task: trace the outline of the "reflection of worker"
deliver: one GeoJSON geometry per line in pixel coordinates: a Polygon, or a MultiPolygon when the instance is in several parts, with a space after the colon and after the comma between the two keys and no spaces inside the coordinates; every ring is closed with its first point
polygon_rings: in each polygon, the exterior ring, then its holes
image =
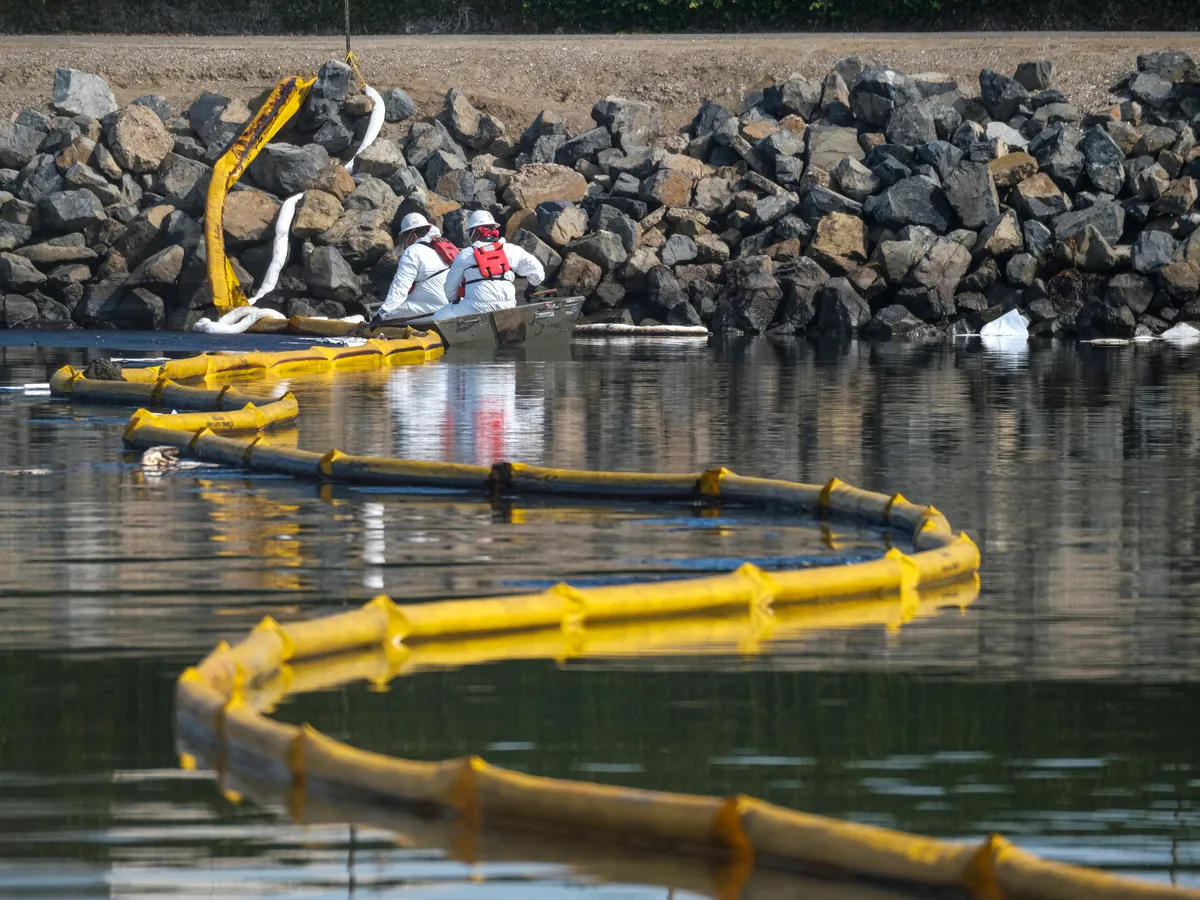
{"type": "Polygon", "coordinates": [[[444,286],[451,264],[459,253],[459,248],[443,237],[440,230],[419,213],[413,213],[403,217],[398,241],[405,247],[386,298],[370,323],[373,328],[388,319],[416,317],[426,313],[430,316],[446,304],[444,286]]]}
{"type": "Polygon", "coordinates": [[[508,459],[538,461],[544,458],[546,393],[537,375],[525,384],[518,380],[516,363],[511,359],[480,366],[398,366],[389,377],[387,388],[388,403],[393,415],[393,451],[402,458],[487,465],[508,459]]]}
{"type": "Polygon", "coordinates": [[[459,253],[451,266],[444,285],[445,299],[450,302],[438,311],[434,320],[510,308],[516,305],[514,283],[516,275],[527,278],[529,283],[524,295],[528,301],[534,288],[543,282],[545,273],[539,261],[520,247],[508,244],[500,236],[500,228],[488,211],[475,211],[468,220],[468,230],[472,245],[459,253]]]}

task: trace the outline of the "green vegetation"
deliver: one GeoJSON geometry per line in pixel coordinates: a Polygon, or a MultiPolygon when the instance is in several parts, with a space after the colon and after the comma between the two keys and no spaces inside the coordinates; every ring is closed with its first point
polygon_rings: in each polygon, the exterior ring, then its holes
{"type": "MultiPolygon", "coordinates": [[[[355,29],[376,34],[411,30],[468,32],[494,29],[517,32],[569,31],[677,32],[771,30],[914,30],[1083,28],[1090,30],[1142,28],[1153,29],[1187,29],[1193,21],[1196,0],[1163,0],[1152,5],[1135,0],[1110,0],[1100,5],[1059,0],[867,0],[665,0],[492,0],[486,3],[467,0],[353,0],[355,29]]],[[[51,33],[59,32],[236,34],[241,33],[329,33],[341,30],[342,0],[257,0],[232,6],[217,0],[114,0],[47,2],[43,0],[14,0],[0,9],[0,32],[51,33]]]]}

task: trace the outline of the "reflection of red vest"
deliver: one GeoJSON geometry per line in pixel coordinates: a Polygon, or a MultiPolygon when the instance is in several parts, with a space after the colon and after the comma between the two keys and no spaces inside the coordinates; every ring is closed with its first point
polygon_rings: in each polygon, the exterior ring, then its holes
{"type": "Polygon", "coordinates": [[[429,245],[439,256],[446,265],[446,267],[414,282],[410,287],[408,293],[413,293],[418,285],[431,278],[448,270],[449,266],[455,259],[459,251],[457,246],[444,237],[438,237],[430,240],[429,245]]]}

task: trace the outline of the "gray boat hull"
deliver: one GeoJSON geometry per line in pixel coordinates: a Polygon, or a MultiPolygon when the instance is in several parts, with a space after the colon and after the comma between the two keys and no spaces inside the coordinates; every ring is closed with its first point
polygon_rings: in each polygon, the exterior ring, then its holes
{"type": "Polygon", "coordinates": [[[488,313],[477,313],[436,322],[431,327],[441,335],[448,348],[471,344],[501,346],[567,341],[573,331],[583,303],[583,297],[551,298],[488,313]]]}

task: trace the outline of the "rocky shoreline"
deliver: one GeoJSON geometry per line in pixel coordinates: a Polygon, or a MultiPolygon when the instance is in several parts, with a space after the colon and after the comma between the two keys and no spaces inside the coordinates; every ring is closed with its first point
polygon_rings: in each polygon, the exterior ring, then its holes
{"type": "MultiPolygon", "coordinates": [[[[846,57],[822,81],[795,77],[744,96],[738,109],[706,100],[684,132],[665,134],[653,103],[609,97],[594,105],[592,129],[570,134],[562,118],[547,111],[522,131],[474,107],[462,91],[450,90],[440,109],[420,111],[401,88],[382,90],[388,124],[382,136],[357,159],[352,177],[343,165],[362,141],[372,104],[340,61],[326,63],[302,112],[255,161],[225,204],[226,246],[247,294],[266,272],[282,199],[304,191],[292,224],[289,266],[262,304],[290,316],[367,314],[385,293],[399,256],[392,237],[403,214],[425,211],[460,245],[468,210],[488,207],[504,224],[507,238],[539,256],[560,292],[584,295],[586,322],[705,325],[714,332],[886,339],[972,333],[1014,308],[1028,318],[1031,336],[1127,337],[1159,334],[1177,321],[1200,321],[1200,68],[1183,52],[1138,56],[1136,69],[1112,87],[1112,104],[1085,113],[1053,87],[1053,66],[1043,59],[1022,63],[1011,76],[985,69],[971,86],[935,73],[905,75],[868,56],[846,57]]],[[[215,317],[208,288],[202,217],[211,168],[263,100],[203,94],[183,111],[150,94],[120,109],[103,78],[60,68],[46,109],[27,108],[0,122],[0,326],[12,328],[189,328],[202,317],[215,317]]]]}

